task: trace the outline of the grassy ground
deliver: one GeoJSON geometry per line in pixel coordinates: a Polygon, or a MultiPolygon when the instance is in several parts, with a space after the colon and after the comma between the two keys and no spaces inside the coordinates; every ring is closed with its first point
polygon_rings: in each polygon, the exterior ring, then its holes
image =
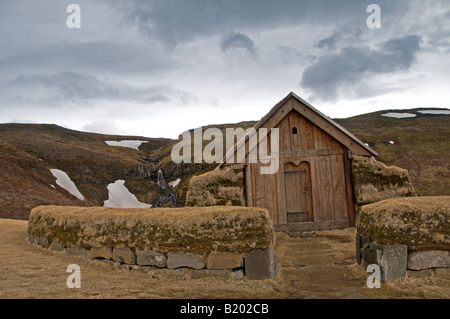
{"type": "Polygon", "coordinates": [[[41,298],[45,299],[98,298],[104,299],[155,298],[174,299],[185,298],[196,299],[225,298],[241,299],[246,298],[291,298],[295,299],[310,298],[355,298],[359,299],[374,298],[450,298],[450,273],[419,278],[411,275],[382,285],[381,289],[370,289],[366,287],[367,274],[364,268],[355,263],[354,252],[355,228],[316,232],[315,238],[296,238],[284,233],[277,233],[278,274],[276,279],[258,281],[214,278],[192,279],[187,276],[183,278],[167,274],[161,271],[153,271],[146,273],[136,270],[128,270],[113,263],[87,259],[83,257],[70,256],[29,244],[26,240],[27,221],[0,219],[0,298],[41,298]],[[66,281],[69,274],[66,270],[69,264],[78,264],[81,269],[81,289],[67,289],[66,281]]]}

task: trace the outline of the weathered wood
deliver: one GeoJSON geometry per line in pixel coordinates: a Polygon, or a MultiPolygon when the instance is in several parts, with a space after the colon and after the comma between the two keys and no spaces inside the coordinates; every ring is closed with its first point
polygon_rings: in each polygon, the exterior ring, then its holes
{"type": "Polygon", "coordinates": [[[284,165],[284,183],[286,202],[286,207],[287,221],[290,222],[309,221],[314,219],[313,214],[310,177],[310,165],[306,162],[302,162],[297,165],[293,163],[289,162],[284,165]]]}
{"type": "Polygon", "coordinates": [[[323,205],[323,212],[322,212],[324,220],[334,220],[333,207],[333,199],[332,201],[333,196],[331,182],[331,174],[330,161],[329,156],[319,156],[320,168],[321,198],[323,205]]]}
{"type": "Polygon", "coordinates": [[[314,148],[313,133],[313,124],[308,120],[304,117],[299,115],[299,127],[301,150],[303,151],[310,150],[314,148]]]}
{"type": "MultiPolygon", "coordinates": [[[[284,172],[282,168],[280,168],[278,172],[276,174],[276,187],[278,204],[277,211],[278,223],[286,223],[287,221],[286,211],[285,188],[284,172]]],[[[284,167],[284,163],[280,160],[280,167],[284,167]]]]}
{"type": "Polygon", "coordinates": [[[332,187],[333,197],[332,197],[334,216],[334,220],[343,220],[348,219],[347,206],[347,202],[345,184],[346,180],[345,179],[344,164],[342,156],[332,155],[330,157],[330,161],[332,176],[332,187]]]}
{"type": "Polygon", "coordinates": [[[246,142],[246,158],[247,162],[245,184],[247,205],[267,208],[275,225],[285,225],[279,227],[289,229],[325,229],[354,225],[353,189],[351,183],[351,167],[347,155],[349,149],[355,154],[370,156],[377,154],[336,123],[316,110],[306,102],[292,94],[278,104],[264,117],[255,125],[255,129],[266,128],[269,134],[266,140],[268,153],[270,153],[272,140],[270,129],[274,127],[279,128],[279,170],[274,174],[261,175],[260,168],[271,164],[260,163],[249,164],[249,141],[246,142]]]}
{"type": "Polygon", "coordinates": [[[305,222],[297,223],[275,224],[273,229],[278,232],[278,231],[282,232],[291,231],[301,231],[320,230],[324,230],[349,227],[349,221],[323,221],[319,222],[305,222]]]}
{"type": "Polygon", "coordinates": [[[265,203],[264,208],[267,208],[272,219],[272,221],[278,221],[277,196],[275,174],[267,174],[262,177],[264,180],[264,195],[265,203]]]}
{"type": "Polygon", "coordinates": [[[253,188],[252,181],[253,177],[251,173],[251,167],[250,165],[246,165],[244,171],[245,169],[244,178],[245,184],[246,204],[247,206],[252,207],[253,205],[253,188]]]}
{"type": "Polygon", "coordinates": [[[264,207],[265,202],[264,199],[264,187],[262,179],[262,175],[260,173],[260,163],[254,163],[256,164],[252,164],[252,168],[254,177],[254,206],[257,207],[264,207]]]}
{"type": "Polygon", "coordinates": [[[289,126],[290,136],[289,136],[291,140],[291,149],[294,151],[300,150],[300,139],[299,124],[298,120],[299,114],[295,111],[291,111],[288,115],[287,120],[288,118],[289,126]],[[295,127],[297,131],[297,134],[293,134],[293,131],[295,127]]]}
{"type": "Polygon", "coordinates": [[[277,126],[279,128],[280,142],[279,147],[280,145],[280,153],[281,155],[286,154],[290,154],[292,151],[291,145],[290,136],[289,124],[287,118],[286,118],[280,122],[277,126]]]}
{"type": "Polygon", "coordinates": [[[319,222],[324,220],[323,212],[322,208],[321,185],[320,169],[319,158],[318,156],[312,158],[310,162],[312,174],[311,173],[312,179],[311,177],[313,204],[314,216],[314,220],[319,222]]]}
{"type": "Polygon", "coordinates": [[[348,158],[351,156],[345,156],[343,157],[344,161],[345,178],[346,182],[346,192],[347,206],[349,225],[353,227],[354,225],[355,227],[355,210],[353,192],[353,186],[351,176],[351,160],[348,158]]]}
{"type": "MultiPolygon", "coordinates": [[[[302,161],[309,161],[310,158],[315,157],[331,155],[345,155],[346,153],[345,149],[341,149],[339,150],[333,150],[329,151],[325,150],[312,150],[302,151],[301,153],[295,154],[284,154],[280,156],[280,162],[289,162],[298,163],[302,161]]],[[[281,164],[280,167],[282,166],[281,164]]]]}
{"type": "Polygon", "coordinates": [[[316,150],[322,150],[322,133],[320,129],[315,125],[312,126],[313,132],[313,140],[314,146],[312,147],[316,150]]]}

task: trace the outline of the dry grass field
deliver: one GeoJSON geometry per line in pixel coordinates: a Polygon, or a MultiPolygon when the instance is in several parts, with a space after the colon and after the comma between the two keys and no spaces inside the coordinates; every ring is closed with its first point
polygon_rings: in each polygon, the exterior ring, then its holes
{"type": "Polygon", "coordinates": [[[450,272],[436,274],[434,271],[429,276],[421,277],[409,273],[407,277],[383,284],[380,289],[369,289],[366,285],[367,274],[364,268],[356,264],[354,256],[354,238],[356,230],[352,228],[342,230],[318,231],[315,237],[301,238],[282,233],[277,233],[277,248],[279,271],[276,279],[260,281],[212,278],[192,279],[187,276],[176,276],[156,269],[148,272],[131,269],[109,262],[93,260],[83,257],[70,256],[32,245],[26,241],[27,221],[0,219],[0,299],[27,299],[31,298],[46,299],[132,299],[136,298],[153,299],[244,299],[248,298],[257,299],[310,299],[337,298],[341,299],[406,298],[450,298],[450,272]],[[78,264],[81,269],[81,289],[69,289],[65,283],[69,274],[66,270],[69,264],[78,264]]]}

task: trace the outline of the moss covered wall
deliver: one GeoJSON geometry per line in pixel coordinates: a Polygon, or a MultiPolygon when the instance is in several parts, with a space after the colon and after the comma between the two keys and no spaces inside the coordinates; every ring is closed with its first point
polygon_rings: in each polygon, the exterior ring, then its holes
{"type": "Polygon", "coordinates": [[[354,191],[354,195],[355,203],[358,207],[386,199],[404,197],[415,196],[415,192],[410,180],[409,175],[407,170],[394,166],[386,166],[384,163],[376,161],[372,157],[352,156],[352,179],[354,191]]]}
{"type": "Polygon", "coordinates": [[[50,242],[56,242],[65,247],[81,247],[88,250],[94,247],[127,247],[140,250],[149,249],[162,253],[179,252],[197,254],[206,254],[212,252],[233,252],[246,253],[255,249],[264,249],[274,247],[274,240],[273,227],[267,210],[259,208],[233,207],[170,208],[150,209],[120,209],[97,207],[92,208],[51,206],[41,206],[31,210],[28,226],[28,237],[46,238],[50,242]]]}
{"type": "Polygon", "coordinates": [[[197,206],[199,207],[223,205],[224,206],[244,206],[245,204],[243,185],[244,175],[243,171],[244,165],[234,165],[221,168],[219,167],[214,170],[198,176],[193,177],[190,182],[186,198],[186,206],[191,207],[197,206]]]}
{"type": "Polygon", "coordinates": [[[358,236],[363,236],[370,237],[371,240],[383,245],[407,245],[409,251],[428,250],[443,250],[450,251],[450,196],[442,196],[438,197],[421,197],[401,198],[386,200],[363,206],[359,217],[356,223],[358,236]]]}

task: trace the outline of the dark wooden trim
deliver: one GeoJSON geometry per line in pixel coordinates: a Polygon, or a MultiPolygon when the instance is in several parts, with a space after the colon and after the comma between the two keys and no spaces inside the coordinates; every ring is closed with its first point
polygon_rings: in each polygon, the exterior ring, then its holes
{"type": "Polygon", "coordinates": [[[345,156],[344,159],[344,168],[346,184],[347,205],[348,207],[348,217],[350,226],[355,226],[355,211],[353,193],[353,188],[351,174],[352,176],[351,165],[351,161],[350,156],[345,156]]]}
{"type": "Polygon", "coordinates": [[[294,231],[303,231],[320,230],[324,230],[340,228],[347,228],[350,226],[348,220],[341,221],[334,221],[312,222],[291,223],[281,224],[274,224],[274,230],[279,232],[294,231]]]}

